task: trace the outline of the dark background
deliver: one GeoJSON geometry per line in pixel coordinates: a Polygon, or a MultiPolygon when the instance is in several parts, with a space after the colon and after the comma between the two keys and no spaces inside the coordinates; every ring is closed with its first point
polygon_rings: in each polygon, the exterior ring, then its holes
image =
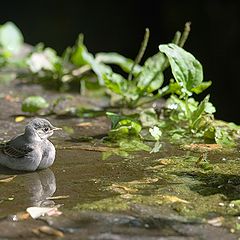
{"type": "Polygon", "coordinates": [[[73,45],[79,33],[83,32],[85,36],[85,42],[90,52],[109,51],[115,51],[132,58],[137,54],[144,32],[145,27],[149,27],[151,34],[150,41],[145,56],[149,56],[157,52],[159,43],[168,43],[177,30],[182,30],[186,21],[192,21],[190,36],[185,46],[203,65],[205,80],[212,80],[213,84],[210,89],[211,100],[217,109],[216,117],[228,121],[233,121],[240,124],[240,114],[239,99],[240,79],[239,75],[240,65],[239,49],[240,37],[240,10],[238,1],[231,1],[211,0],[207,1],[155,0],[142,1],[132,0],[113,1],[109,0],[93,1],[89,0],[47,1],[2,1],[0,11],[0,24],[11,20],[22,30],[26,42],[34,45],[39,42],[43,42],[61,53],[69,45],[73,45]]]}

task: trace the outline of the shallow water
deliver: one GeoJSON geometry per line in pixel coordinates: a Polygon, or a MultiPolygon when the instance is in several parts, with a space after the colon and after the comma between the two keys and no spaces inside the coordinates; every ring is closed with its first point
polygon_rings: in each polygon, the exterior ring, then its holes
{"type": "MultiPolygon", "coordinates": [[[[49,116],[48,119],[56,126],[63,127],[65,131],[57,133],[52,139],[57,147],[57,156],[54,165],[49,169],[32,173],[17,173],[0,168],[0,179],[12,175],[17,175],[12,181],[5,183],[0,183],[0,239],[37,239],[41,238],[46,239],[45,235],[36,236],[31,230],[37,227],[46,224],[62,231],[67,239],[166,239],[214,239],[219,240],[238,239],[240,230],[240,201],[240,170],[239,163],[240,159],[239,150],[232,151],[215,149],[211,151],[198,149],[184,150],[179,146],[163,142],[159,153],[151,154],[144,152],[131,153],[128,157],[121,157],[114,155],[103,161],[103,157],[112,149],[102,148],[98,151],[98,147],[105,147],[100,140],[109,128],[109,123],[103,118],[86,119],[78,118],[64,118],[49,116]],[[5,217],[24,211],[29,206],[50,206],[55,204],[63,204],[59,209],[63,212],[62,216],[49,218],[45,217],[39,220],[12,221],[13,217],[5,217]],[[66,199],[50,200],[46,198],[53,196],[66,196],[70,196],[66,199]],[[94,137],[94,142],[80,142],[89,137],[94,137]]],[[[28,119],[18,123],[14,123],[14,114],[21,115],[21,101],[9,101],[1,98],[0,125],[1,140],[6,140],[22,132],[28,119]]],[[[37,91],[41,95],[54,98],[53,92],[49,93],[39,87],[22,84],[11,86],[1,91],[7,94],[19,97],[20,92],[34,95],[37,91]]],[[[78,97],[75,101],[83,103],[85,98],[78,97]]]]}
{"type": "MultiPolygon", "coordinates": [[[[36,172],[19,174],[10,182],[0,184],[1,197],[0,210],[0,216],[6,216],[22,211],[31,206],[47,206],[55,204],[64,204],[60,209],[70,218],[83,211],[94,211],[94,219],[100,211],[101,215],[103,227],[109,217],[106,213],[126,214],[131,217],[136,213],[141,215],[138,222],[146,216],[152,216],[157,213],[164,217],[174,218],[183,217],[185,222],[189,220],[203,223],[217,217],[222,217],[221,226],[227,229],[227,233],[233,231],[236,236],[239,222],[240,206],[231,206],[231,201],[240,199],[239,157],[237,151],[233,152],[215,151],[207,154],[207,167],[198,163],[202,153],[182,150],[177,146],[164,143],[160,152],[156,154],[149,154],[145,152],[139,152],[124,158],[114,155],[106,160],[103,160],[102,152],[86,151],[76,148],[82,144],[74,143],[76,149],[64,150],[58,144],[57,157],[52,168],[36,172]],[[47,197],[69,195],[67,199],[47,200],[47,197]]],[[[1,169],[1,178],[7,175],[6,171],[1,169]]],[[[93,227],[95,220],[91,222],[88,227],[93,227]]],[[[72,145],[66,141],[65,146],[72,145]]],[[[7,174],[16,174],[10,172],[7,174]]]]}

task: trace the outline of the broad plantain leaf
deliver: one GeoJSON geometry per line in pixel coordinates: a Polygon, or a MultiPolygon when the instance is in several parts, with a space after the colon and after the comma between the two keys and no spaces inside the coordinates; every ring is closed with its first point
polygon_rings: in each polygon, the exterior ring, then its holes
{"type": "Polygon", "coordinates": [[[22,104],[22,111],[24,112],[35,113],[42,109],[46,108],[50,105],[48,103],[43,97],[39,96],[30,96],[25,99],[22,104]]]}
{"type": "Polygon", "coordinates": [[[120,95],[124,95],[124,93],[126,93],[128,89],[128,84],[126,79],[119,74],[113,73],[109,73],[111,74],[103,74],[103,79],[105,83],[105,86],[111,90],[115,93],[120,95]]]}
{"type": "MultiPolygon", "coordinates": [[[[106,52],[96,53],[96,59],[99,63],[100,62],[108,64],[114,64],[120,66],[124,72],[125,71],[126,73],[130,73],[132,69],[134,62],[132,59],[128,58],[125,57],[117,53],[113,52],[105,53],[106,52]]],[[[141,66],[139,65],[135,65],[133,71],[133,75],[136,76],[138,75],[141,70],[141,66]]]]}
{"type": "MultiPolygon", "coordinates": [[[[168,58],[172,71],[173,75],[175,79],[179,84],[181,86],[189,92],[193,91],[194,88],[196,92],[196,88],[202,83],[203,79],[203,73],[202,66],[200,63],[193,55],[186,51],[182,48],[172,43],[168,44],[164,44],[159,46],[160,52],[165,53],[168,58]]],[[[199,91],[200,87],[198,90],[199,91]]]]}
{"type": "Polygon", "coordinates": [[[145,91],[145,90],[150,93],[158,89],[162,86],[164,78],[163,75],[162,71],[164,70],[165,56],[161,53],[160,52],[147,59],[142,68],[142,70],[136,79],[137,83],[137,87],[141,90],[139,91],[145,91]]]}
{"type": "Polygon", "coordinates": [[[23,44],[23,36],[21,32],[14,23],[10,22],[8,22],[1,26],[0,27],[0,46],[4,47],[2,48],[12,53],[16,53],[19,51],[23,44]]]}
{"type": "Polygon", "coordinates": [[[84,36],[80,35],[77,44],[74,49],[71,59],[72,63],[76,65],[77,66],[89,65],[94,72],[97,76],[100,84],[103,85],[104,85],[103,74],[112,72],[110,67],[102,63],[97,62],[92,54],[88,52],[87,48],[86,47],[83,43],[83,37],[84,36]]]}

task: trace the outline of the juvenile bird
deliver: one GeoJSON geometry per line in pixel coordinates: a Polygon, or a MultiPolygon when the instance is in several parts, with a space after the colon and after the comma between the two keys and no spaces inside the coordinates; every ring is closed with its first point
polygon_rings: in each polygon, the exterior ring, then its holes
{"type": "Polygon", "coordinates": [[[55,159],[55,155],[56,151],[54,145],[47,139],[52,135],[55,130],[59,130],[62,128],[57,128],[52,125],[48,120],[40,118],[35,118],[26,125],[24,133],[16,137],[5,143],[0,145],[0,165],[2,165],[15,170],[30,171],[34,171],[38,169],[43,169],[47,168],[52,165],[55,159]]]}

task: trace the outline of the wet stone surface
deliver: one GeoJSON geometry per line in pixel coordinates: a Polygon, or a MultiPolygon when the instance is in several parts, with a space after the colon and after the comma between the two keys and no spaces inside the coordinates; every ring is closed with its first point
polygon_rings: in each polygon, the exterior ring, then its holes
{"type": "MultiPolygon", "coordinates": [[[[51,115],[46,117],[57,126],[63,127],[64,131],[58,133],[51,138],[57,149],[57,155],[55,163],[50,169],[29,173],[14,172],[0,167],[0,180],[16,175],[10,182],[0,182],[0,239],[54,239],[62,237],[66,239],[159,239],[163,240],[186,239],[240,239],[240,206],[236,201],[240,199],[239,156],[239,151],[230,151],[218,150],[210,151],[207,156],[209,164],[207,168],[197,163],[202,153],[191,149],[187,149],[164,142],[160,152],[155,154],[150,154],[146,152],[139,152],[132,154],[125,158],[115,155],[106,158],[106,153],[111,153],[111,148],[105,145],[101,140],[109,128],[109,123],[105,117],[89,118],[82,118],[58,117],[51,115]],[[59,210],[64,213],[60,216],[45,216],[35,220],[30,217],[17,217],[29,207],[36,206],[52,206],[60,204],[59,210]],[[39,231],[42,226],[47,226],[59,232],[39,231]],[[58,196],[60,199],[51,199],[58,196]]],[[[6,140],[22,132],[30,117],[19,123],[14,122],[15,115],[23,114],[20,109],[20,100],[10,100],[3,96],[0,108],[0,132],[2,140],[6,140]]],[[[36,86],[20,86],[3,87],[5,96],[20,97],[34,92],[43,93],[46,98],[53,94],[36,86]]]]}

